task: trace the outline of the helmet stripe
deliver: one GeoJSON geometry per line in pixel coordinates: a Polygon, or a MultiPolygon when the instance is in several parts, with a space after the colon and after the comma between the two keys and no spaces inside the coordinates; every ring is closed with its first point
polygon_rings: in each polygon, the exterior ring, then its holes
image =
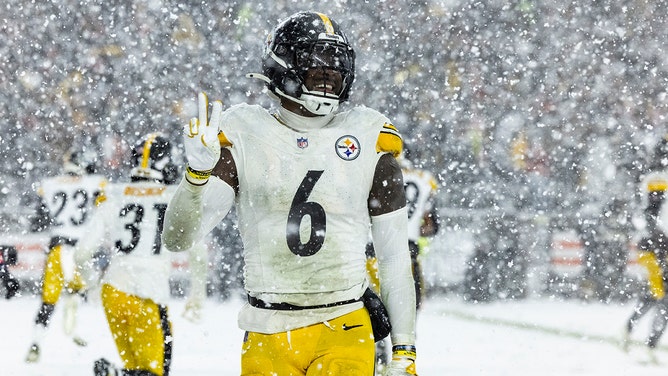
{"type": "Polygon", "coordinates": [[[335,34],[334,28],[332,23],[329,17],[324,14],[320,13],[317,13],[320,17],[322,20],[327,34],[335,34]]]}
{"type": "Polygon", "coordinates": [[[148,135],[147,139],[144,144],[142,156],[141,168],[146,170],[149,166],[150,155],[151,147],[157,136],[157,133],[153,133],[148,135]]]}

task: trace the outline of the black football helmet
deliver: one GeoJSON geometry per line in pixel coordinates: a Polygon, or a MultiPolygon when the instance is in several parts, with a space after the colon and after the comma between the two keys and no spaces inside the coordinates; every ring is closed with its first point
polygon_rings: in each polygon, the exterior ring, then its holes
{"type": "Polygon", "coordinates": [[[178,169],[172,160],[173,149],[169,140],[163,135],[159,133],[150,133],[142,138],[133,148],[131,158],[132,165],[131,176],[131,181],[150,180],[154,180],[166,184],[174,184],[178,176],[178,169]]]}
{"type": "Polygon", "coordinates": [[[285,97],[300,104],[315,115],[326,115],[336,111],[340,103],[348,100],[355,73],[355,54],[346,36],[336,22],[324,14],[313,12],[298,12],[277,25],[267,37],[262,60],[263,75],[253,73],[248,75],[265,81],[268,89],[277,96],[285,97]],[[318,91],[309,91],[304,84],[306,71],[313,68],[338,71],[343,78],[340,92],[331,94],[318,91]]]}
{"type": "Polygon", "coordinates": [[[63,169],[66,173],[74,175],[80,175],[95,174],[98,169],[98,164],[99,158],[97,153],[90,149],[82,148],[72,148],[66,152],[63,158],[63,169]]]}

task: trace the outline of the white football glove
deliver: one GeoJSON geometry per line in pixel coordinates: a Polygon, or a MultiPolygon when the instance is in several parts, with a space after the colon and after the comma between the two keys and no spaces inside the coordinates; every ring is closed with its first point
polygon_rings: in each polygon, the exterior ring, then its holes
{"type": "Polygon", "coordinates": [[[415,346],[409,345],[397,345],[393,347],[392,358],[385,371],[384,376],[417,376],[415,364],[416,354],[415,346]]]}
{"type": "Polygon", "coordinates": [[[189,321],[195,323],[199,323],[201,318],[202,304],[201,300],[197,299],[189,299],[186,304],[182,316],[189,321]]]}
{"type": "Polygon", "coordinates": [[[189,123],[184,127],[184,142],[185,152],[188,164],[186,171],[186,179],[191,183],[197,185],[205,184],[208,180],[214,167],[220,158],[220,143],[218,137],[219,129],[222,118],[222,101],[217,101],[213,102],[211,118],[208,117],[208,99],[205,93],[201,92],[198,97],[198,118],[192,118],[189,123]]]}

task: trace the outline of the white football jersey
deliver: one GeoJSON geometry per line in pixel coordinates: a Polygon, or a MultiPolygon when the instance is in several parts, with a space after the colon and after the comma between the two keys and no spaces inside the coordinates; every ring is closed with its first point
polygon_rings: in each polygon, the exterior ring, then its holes
{"type": "Polygon", "coordinates": [[[152,182],[135,182],[132,183],[112,185],[108,190],[109,204],[105,206],[107,239],[112,251],[112,256],[110,264],[104,275],[103,282],[129,294],[151,299],[164,305],[169,297],[169,276],[171,269],[171,254],[162,246],[161,237],[166,209],[176,187],[152,182]]]}
{"type": "Polygon", "coordinates": [[[86,233],[86,226],[90,223],[95,207],[104,197],[104,192],[107,181],[105,177],[98,175],[86,175],[82,176],[72,175],[61,175],[43,180],[37,191],[48,209],[51,220],[50,233],[52,237],[62,237],[77,240],[86,233]]]}
{"type": "Polygon", "coordinates": [[[282,124],[263,107],[249,105],[239,105],[226,110],[220,130],[231,145],[230,149],[236,164],[239,180],[239,191],[237,201],[239,228],[244,244],[245,270],[245,286],[250,295],[271,302],[284,302],[302,306],[321,305],[360,297],[367,285],[365,248],[368,238],[370,221],[367,204],[376,165],[383,152],[378,151],[381,134],[394,132],[394,137],[401,140],[387,118],[374,110],[362,107],[336,114],[332,121],[323,128],[309,131],[299,131],[282,124]]]}
{"type": "Polygon", "coordinates": [[[436,194],[437,187],[437,183],[432,174],[428,171],[411,168],[409,169],[402,169],[404,181],[404,185],[407,203],[408,223],[408,239],[417,242],[420,236],[420,229],[422,225],[424,215],[430,212],[433,207],[432,197],[436,194]]]}

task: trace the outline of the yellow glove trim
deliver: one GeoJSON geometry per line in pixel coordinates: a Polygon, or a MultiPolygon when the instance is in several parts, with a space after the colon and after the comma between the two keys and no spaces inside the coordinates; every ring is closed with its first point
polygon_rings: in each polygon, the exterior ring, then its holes
{"type": "Polygon", "coordinates": [[[416,358],[416,347],[413,345],[394,345],[392,348],[393,359],[396,355],[398,357],[409,358],[413,360],[417,359],[416,358]]]}
{"type": "Polygon", "coordinates": [[[416,359],[416,353],[415,351],[399,350],[397,351],[393,351],[393,357],[396,356],[406,358],[416,359]]]}

